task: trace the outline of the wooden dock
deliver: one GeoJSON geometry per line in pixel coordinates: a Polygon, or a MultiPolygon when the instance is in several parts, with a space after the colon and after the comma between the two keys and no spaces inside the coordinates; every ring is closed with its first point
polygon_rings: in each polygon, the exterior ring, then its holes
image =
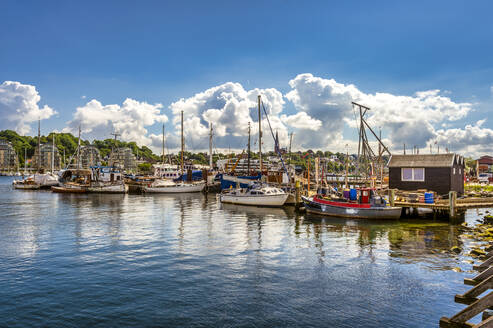
{"type": "Polygon", "coordinates": [[[493,246],[489,246],[486,250],[490,251],[485,256],[486,260],[482,264],[472,267],[481,273],[472,278],[464,279],[465,284],[475,286],[464,294],[457,294],[455,297],[455,302],[468,305],[467,307],[450,318],[442,317],[439,324],[441,328],[480,328],[493,327],[493,314],[490,310],[493,306],[493,290],[481,298],[479,296],[493,288],[493,246]],[[467,322],[479,314],[482,313],[481,323],[475,325],[467,322]]]}
{"type": "Polygon", "coordinates": [[[448,200],[440,200],[433,203],[414,202],[404,201],[397,201],[395,195],[397,191],[394,188],[389,191],[389,197],[390,205],[409,209],[418,208],[428,208],[433,210],[434,216],[438,215],[442,216],[447,215],[450,219],[454,219],[462,215],[467,209],[478,208],[493,208],[493,198],[467,198],[457,199],[457,193],[452,190],[449,194],[448,200]]]}

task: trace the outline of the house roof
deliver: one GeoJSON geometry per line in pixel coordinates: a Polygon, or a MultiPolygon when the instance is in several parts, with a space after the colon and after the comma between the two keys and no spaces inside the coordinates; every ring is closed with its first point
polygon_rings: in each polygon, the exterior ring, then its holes
{"type": "Polygon", "coordinates": [[[459,164],[463,165],[464,161],[461,156],[453,153],[448,153],[446,154],[436,154],[414,155],[392,155],[389,161],[388,167],[451,167],[454,165],[454,161],[458,161],[459,164]]]}
{"type": "Polygon", "coordinates": [[[489,156],[482,156],[482,157],[478,159],[478,163],[481,164],[492,165],[493,163],[493,157],[489,156]]]}

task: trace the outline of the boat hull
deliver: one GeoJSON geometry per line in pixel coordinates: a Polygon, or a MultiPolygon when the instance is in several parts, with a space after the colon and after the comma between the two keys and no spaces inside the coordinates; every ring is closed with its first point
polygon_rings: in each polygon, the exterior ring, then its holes
{"type": "Polygon", "coordinates": [[[87,193],[87,187],[79,186],[75,187],[57,186],[52,186],[51,188],[52,192],[59,193],[87,193]]]}
{"type": "Polygon", "coordinates": [[[320,203],[306,197],[303,197],[303,201],[307,212],[312,213],[330,216],[347,218],[368,219],[399,219],[401,215],[401,207],[367,207],[369,208],[361,207],[351,207],[320,203]]]}
{"type": "Polygon", "coordinates": [[[88,192],[93,193],[111,193],[116,194],[114,193],[119,193],[123,194],[128,192],[129,187],[127,185],[123,184],[114,184],[110,185],[91,186],[87,188],[88,192]]]}
{"type": "Polygon", "coordinates": [[[145,186],[143,187],[143,191],[147,193],[186,193],[201,192],[205,187],[205,183],[201,184],[182,184],[174,186],[169,186],[155,187],[145,186]]]}
{"type": "Polygon", "coordinates": [[[278,207],[283,206],[286,201],[288,194],[265,195],[257,196],[246,196],[248,195],[243,196],[224,194],[219,195],[221,203],[235,204],[240,205],[261,206],[265,206],[278,207]]]}
{"type": "Polygon", "coordinates": [[[36,184],[29,184],[15,183],[17,184],[13,184],[14,189],[25,190],[36,190],[40,189],[40,185],[36,184]]]}

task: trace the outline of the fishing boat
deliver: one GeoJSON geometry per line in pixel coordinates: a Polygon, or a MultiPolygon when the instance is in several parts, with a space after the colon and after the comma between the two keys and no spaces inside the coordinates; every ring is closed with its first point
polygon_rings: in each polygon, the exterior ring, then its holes
{"type": "Polygon", "coordinates": [[[60,182],[59,186],[52,186],[51,189],[53,192],[60,193],[84,193],[88,192],[88,187],[90,186],[91,174],[92,174],[91,170],[85,169],[68,169],[59,171],[60,177],[60,182]]]}
{"type": "Polygon", "coordinates": [[[178,182],[174,182],[170,180],[164,179],[157,179],[148,185],[143,187],[143,191],[147,193],[186,193],[199,192],[203,191],[206,185],[205,182],[196,182],[190,183],[178,182]]]}
{"type": "Polygon", "coordinates": [[[87,185],[83,185],[78,183],[68,182],[69,183],[65,183],[58,185],[60,186],[55,186],[51,187],[52,192],[59,193],[87,193],[87,185]]]}
{"type": "Polygon", "coordinates": [[[318,194],[312,197],[308,197],[302,196],[303,203],[307,212],[330,216],[363,219],[399,219],[401,215],[401,208],[388,206],[385,200],[376,194],[374,189],[368,188],[363,188],[359,189],[353,189],[353,195],[349,198],[342,197],[336,198],[318,194]]]}
{"type": "Polygon", "coordinates": [[[232,189],[223,191],[219,196],[220,202],[225,203],[242,205],[265,206],[269,206],[278,207],[283,205],[288,197],[288,194],[281,189],[269,186],[259,186],[261,187],[244,188],[232,189]]]}
{"type": "Polygon", "coordinates": [[[120,170],[113,167],[101,166],[95,166],[91,168],[91,178],[89,186],[87,188],[87,192],[98,193],[128,193],[129,187],[125,184],[123,175],[120,170]]]}
{"type": "Polygon", "coordinates": [[[14,189],[29,190],[36,190],[40,189],[40,184],[35,182],[34,178],[30,177],[29,178],[22,180],[14,180],[12,184],[14,189]]]}

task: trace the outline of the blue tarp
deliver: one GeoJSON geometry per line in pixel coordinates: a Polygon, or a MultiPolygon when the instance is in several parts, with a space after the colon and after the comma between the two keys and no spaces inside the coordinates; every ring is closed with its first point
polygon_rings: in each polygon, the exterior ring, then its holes
{"type": "MultiPolygon", "coordinates": [[[[231,187],[235,188],[236,186],[236,182],[231,181],[227,180],[224,179],[222,173],[220,176],[221,185],[221,189],[228,189],[231,187]]],[[[261,179],[261,175],[260,173],[256,176],[235,176],[235,178],[246,179],[254,181],[259,180],[261,179]]],[[[250,185],[246,184],[240,183],[240,188],[246,188],[250,185]]]]}

